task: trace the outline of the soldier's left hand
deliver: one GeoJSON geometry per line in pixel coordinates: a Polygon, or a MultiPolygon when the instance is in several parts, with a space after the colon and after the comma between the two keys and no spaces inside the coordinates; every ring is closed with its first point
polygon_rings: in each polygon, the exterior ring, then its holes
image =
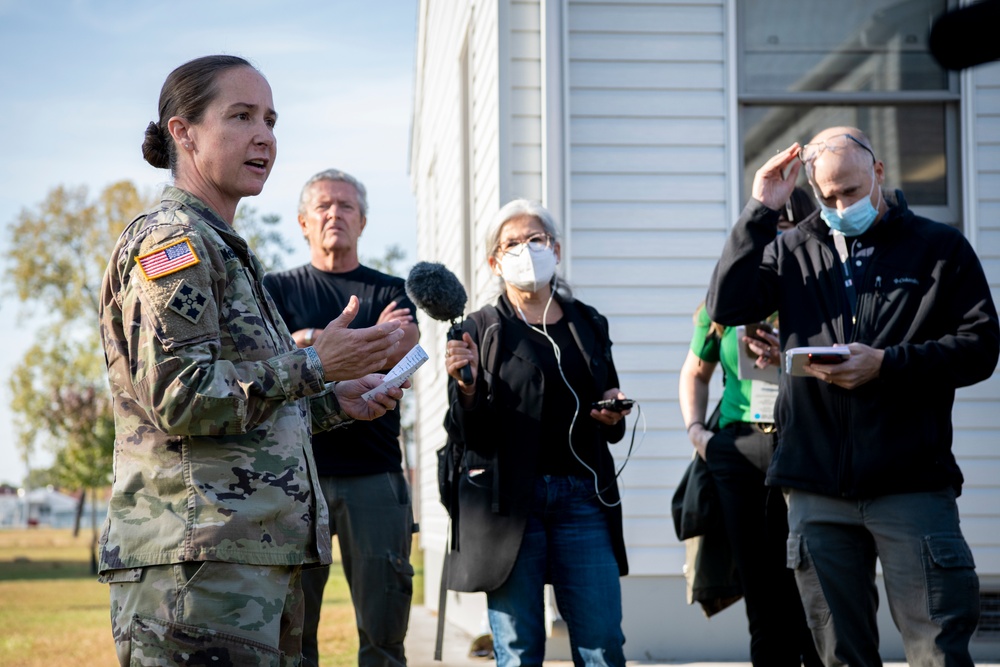
{"type": "Polygon", "coordinates": [[[391,387],[384,393],[377,394],[367,401],[362,398],[363,394],[381,385],[385,376],[381,374],[370,374],[358,379],[343,381],[337,383],[334,390],[340,406],[348,416],[354,419],[370,421],[382,416],[388,411],[394,409],[397,403],[403,396],[403,389],[411,386],[408,379],[401,388],[391,387]]]}

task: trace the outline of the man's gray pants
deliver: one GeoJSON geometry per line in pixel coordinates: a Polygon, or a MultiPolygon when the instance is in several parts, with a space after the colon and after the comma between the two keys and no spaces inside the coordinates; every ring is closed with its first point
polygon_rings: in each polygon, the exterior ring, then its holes
{"type": "MultiPolygon", "coordinates": [[[[359,476],[320,476],[320,484],[329,507],[331,533],[337,535],[344,570],[354,606],[359,638],[358,667],[397,666],[406,664],[403,644],[407,628],[412,594],[413,569],[410,563],[413,523],[412,509],[408,484],[402,472],[359,476]]],[[[318,665],[317,633],[324,589],[330,573],[329,567],[303,569],[302,586],[305,599],[305,622],[303,630],[303,650],[304,666],[318,665]]]]}
{"type": "Polygon", "coordinates": [[[979,620],[979,585],[972,554],[960,530],[955,491],[951,488],[935,492],[897,494],[862,500],[851,500],[786,489],[789,515],[788,566],[795,570],[797,584],[819,654],[827,666],[871,667],[883,665],[878,653],[876,559],[880,560],[891,616],[901,633],[907,660],[912,667],[950,666],[963,667],[974,665],[967,648],[979,620]]]}

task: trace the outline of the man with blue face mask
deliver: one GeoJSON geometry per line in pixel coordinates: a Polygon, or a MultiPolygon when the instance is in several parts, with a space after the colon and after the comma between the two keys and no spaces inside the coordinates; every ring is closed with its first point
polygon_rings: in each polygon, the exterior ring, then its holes
{"type": "Polygon", "coordinates": [[[782,349],[805,346],[846,346],[851,354],[842,364],[806,364],[804,376],[782,375],[775,415],[780,439],[767,474],[767,484],[784,489],[789,513],[788,565],[794,572],[819,653],[826,665],[879,665],[875,576],[876,557],[881,563],[888,601],[911,665],[973,665],[967,646],[979,619],[978,581],[971,552],[961,532],[956,502],[964,480],[952,452],[952,412],[955,390],[989,378],[997,364],[1000,336],[997,314],[979,259],[959,230],[918,216],[909,210],[901,192],[882,193],[885,169],[862,130],[835,126],[817,134],[806,146],[796,143],[774,156],[756,172],[750,200],[734,228],[713,275],[706,306],[713,320],[725,325],[756,321],[778,309],[782,349]],[[821,209],[778,237],[775,224],[803,166],[821,209]]]}

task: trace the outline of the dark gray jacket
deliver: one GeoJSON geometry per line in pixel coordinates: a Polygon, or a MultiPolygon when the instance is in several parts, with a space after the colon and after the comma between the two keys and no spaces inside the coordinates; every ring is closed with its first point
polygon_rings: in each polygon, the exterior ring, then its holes
{"type": "Polygon", "coordinates": [[[858,299],[857,321],[848,340],[850,311],[840,263],[827,225],[814,213],[795,228],[775,238],[778,213],[751,199],[733,230],[714,273],[706,301],[711,319],[727,326],[757,321],[778,310],[782,348],[857,342],[885,351],[879,378],[850,391],[812,378],[782,375],[776,413],[780,441],[768,473],[767,484],[850,498],[933,490],[951,486],[960,492],[963,478],[952,452],[952,411],[955,389],[990,378],[1000,353],[1000,328],[990,290],[977,255],[957,229],[913,215],[899,191],[887,200],[891,208],[863,238],[874,250],[863,280],[855,280],[858,299]]]}

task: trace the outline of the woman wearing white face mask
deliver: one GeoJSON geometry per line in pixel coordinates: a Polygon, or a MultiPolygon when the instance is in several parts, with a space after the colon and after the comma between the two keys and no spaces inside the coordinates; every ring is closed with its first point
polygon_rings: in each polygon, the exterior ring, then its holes
{"type": "Polygon", "coordinates": [[[607,445],[623,437],[625,410],[591,409],[594,401],[623,398],[612,358],[607,320],[591,307],[555,291],[556,269],[561,251],[551,214],[538,204],[516,199],[500,209],[487,235],[488,265],[504,284],[495,306],[485,306],[463,322],[463,339],[449,341],[445,354],[451,404],[446,421],[450,441],[457,451],[448,580],[451,590],[486,591],[497,665],[542,665],[546,635],[543,597],[544,583],[553,584],[560,614],[567,621],[574,664],[624,665],[619,577],[627,573],[616,469],[607,445]],[[471,367],[473,382],[461,382],[461,368],[471,367]]]}

